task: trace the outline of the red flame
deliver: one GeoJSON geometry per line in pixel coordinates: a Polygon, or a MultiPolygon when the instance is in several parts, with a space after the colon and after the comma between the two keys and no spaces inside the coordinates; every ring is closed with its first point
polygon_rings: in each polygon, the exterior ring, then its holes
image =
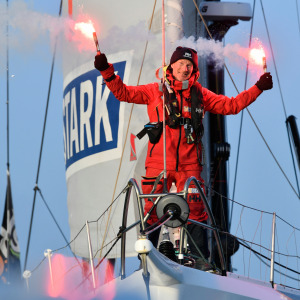
{"type": "Polygon", "coordinates": [[[266,56],[265,53],[264,49],[261,47],[259,48],[254,48],[250,50],[249,55],[249,59],[250,63],[261,66],[263,65],[265,56],[266,56]]]}
{"type": "Polygon", "coordinates": [[[95,29],[93,24],[91,20],[87,21],[89,22],[79,22],[75,23],[74,28],[74,30],[79,30],[82,34],[88,38],[94,39],[93,38],[93,32],[95,32],[95,29]]]}
{"type": "Polygon", "coordinates": [[[96,291],[94,291],[90,265],[89,261],[84,259],[80,260],[73,257],[68,257],[61,254],[52,254],[51,260],[53,284],[51,280],[49,266],[45,269],[47,277],[46,286],[46,295],[53,298],[59,297],[68,300],[89,300],[94,299],[98,292],[97,289],[102,287],[106,283],[110,282],[109,286],[103,290],[103,299],[109,300],[114,299],[116,291],[114,282],[112,280],[114,277],[114,271],[112,266],[109,261],[104,261],[102,265],[95,270],[96,282],[96,291]]]}

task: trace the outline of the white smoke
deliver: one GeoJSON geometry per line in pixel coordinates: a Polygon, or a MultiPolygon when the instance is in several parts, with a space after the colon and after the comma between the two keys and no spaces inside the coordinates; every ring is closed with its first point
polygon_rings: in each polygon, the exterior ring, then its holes
{"type": "Polygon", "coordinates": [[[82,38],[81,34],[74,30],[75,21],[67,17],[61,17],[35,11],[31,10],[27,3],[21,0],[11,1],[7,9],[6,3],[0,3],[0,37],[2,42],[0,46],[0,51],[2,55],[6,51],[7,25],[8,29],[9,47],[14,50],[27,51],[31,51],[35,45],[41,42],[46,42],[53,47],[58,36],[61,34],[68,40],[73,42],[80,51],[90,49],[95,47],[92,40],[82,38]]]}
{"type": "Polygon", "coordinates": [[[218,41],[205,39],[200,37],[196,41],[193,36],[186,38],[184,38],[176,42],[176,46],[183,46],[195,49],[197,52],[199,57],[209,60],[213,61],[216,69],[220,68],[224,66],[225,58],[229,59],[229,62],[235,64],[239,64],[248,59],[249,55],[249,48],[242,47],[238,44],[228,44],[224,47],[222,42],[218,41]]]}
{"type": "MultiPolygon", "coordinates": [[[[38,43],[51,45],[52,50],[57,37],[62,37],[64,41],[64,51],[68,55],[64,55],[64,59],[68,60],[76,66],[76,62],[83,58],[88,61],[95,55],[95,46],[92,39],[85,38],[79,33],[74,30],[75,21],[89,21],[81,16],[81,20],[73,20],[67,17],[60,17],[34,11],[22,0],[11,1],[7,12],[6,3],[0,3],[0,36],[2,43],[0,43],[0,54],[1,58],[5,57],[6,49],[6,29],[8,24],[9,32],[9,47],[24,52],[29,52],[38,43]]],[[[101,50],[107,54],[128,50],[134,50],[135,54],[133,66],[137,68],[140,66],[147,39],[149,44],[146,59],[146,72],[154,72],[161,64],[161,41],[159,35],[154,35],[147,32],[146,26],[146,22],[143,22],[125,29],[121,27],[113,27],[106,33],[103,39],[101,34],[99,40],[101,50]]],[[[196,40],[194,37],[180,39],[175,45],[187,46],[197,50],[199,57],[214,61],[216,68],[222,67],[226,58],[231,63],[239,64],[248,58],[248,48],[244,48],[237,44],[234,45],[228,44],[224,47],[222,42],[200,38],[196,40]]],[[[167,54],[166,61],[168,64],[171,53],[176,49],[167,44],[167,54]]],[[[60,47],[58,53],[63,52],[60,47]]]]}

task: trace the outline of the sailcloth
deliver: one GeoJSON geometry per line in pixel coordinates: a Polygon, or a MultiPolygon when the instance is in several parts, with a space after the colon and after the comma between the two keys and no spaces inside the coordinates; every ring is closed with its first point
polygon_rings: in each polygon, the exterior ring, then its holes
{"type": "Polygon", "coordinates": [[[12,196],[11,190],[10,175],[8,171],[7,178],[7,186],[4,212],[1,230],[0,241],[0,277],[1,281],[0,286],[4,284],[15,284],[20,283],[21,279],[20,253],[14,218],[12,196]]]}

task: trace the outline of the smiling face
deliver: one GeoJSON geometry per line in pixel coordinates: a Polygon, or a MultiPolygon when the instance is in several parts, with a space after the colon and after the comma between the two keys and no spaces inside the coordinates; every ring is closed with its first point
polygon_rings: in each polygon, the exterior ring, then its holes
{"type": "Polygon", "coordinates": [[[186,59],[180,59],[175,62],[176,63],[171,64],[171,66],[173,70],[173,75],[176,80],[180,81],[184,81],[189,79],[193,71],[193,64],[190,60],[186,59]]]}

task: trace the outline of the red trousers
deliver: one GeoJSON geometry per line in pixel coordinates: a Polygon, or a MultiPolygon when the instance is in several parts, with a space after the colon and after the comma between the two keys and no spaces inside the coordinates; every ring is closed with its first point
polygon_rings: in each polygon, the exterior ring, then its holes
{"type": "MultiPolygon", "coordinates": [[[[197,190],[195,190],[195,187],[192,183],[189,188],[189,191],[187,199],[188,205],[189,203],[190,213],[189,218],[201,222],[207,220],[207,214],[204,210],[204,205],[197,190]]],[[[167,188],[169,192],[173,182],[175,183],[178,192],[183,190],[186,181],[189,177],[194,176],[198,181],[203,182],[203,180],[200,175],[200,171],[167,171],[167,188]]],[[[163,171],[163,170],[146,167],[146,175],[142,181],[142,189],[144,194],[150,194],[153,188],[153,185],[157,176],[163,171]]],[[[147,223],[151,225],[157,221],[158,219],[156,215],[155,208],[151,214],[149,219],[148,219],[147,223]]],[[[148,199],[145,199],[144,213],[146,214],[150,209],[153,205],[152,201],[148,199]]],[[[163,192],[163,180],[161,180],[158,185],[154,193],[159,193],[163,192]]]]}

